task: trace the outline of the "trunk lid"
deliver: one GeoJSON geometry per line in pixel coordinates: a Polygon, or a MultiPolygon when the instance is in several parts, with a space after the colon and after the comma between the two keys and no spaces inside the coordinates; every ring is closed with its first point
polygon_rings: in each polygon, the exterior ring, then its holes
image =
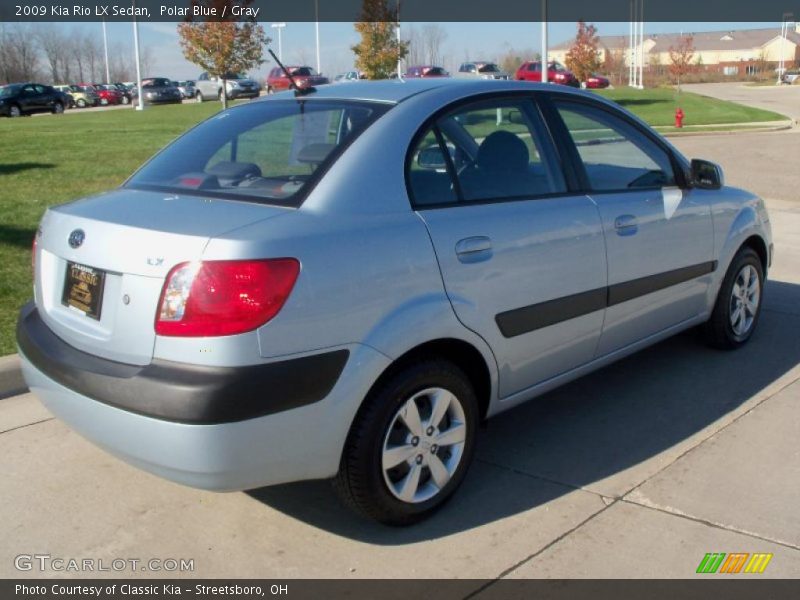
{"type": "Polygon", "coordinates": [[[151,361],[155,339],[154,323],[160,294],[166,275],[175,264],[200,259],[209,240],[214,237],[264,219],[285,214],[293,210],[261,204],[125,189],[118,190],[49,209],[42,219],[37,249],[35,288],[36,304],[44,321],[64,341],[87,353],[130,364],[145,365],[151,361]],[[95,306],[99,314],[94,317],[88,315],[95,306]]]}

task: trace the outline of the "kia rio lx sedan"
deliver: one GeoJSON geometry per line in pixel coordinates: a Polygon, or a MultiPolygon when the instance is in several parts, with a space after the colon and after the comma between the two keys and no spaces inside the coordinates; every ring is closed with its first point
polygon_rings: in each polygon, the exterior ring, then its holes
{"type": "Polygon", "coordinates": [[[20,312],[17,337],[27,384],[53,413],[93,442],[134,465],[180,483],[224,492],[313,478],[331,478],[347,504],[380,522],[399,525],[419,521],[441,506],[462,483],[473,455],[479,422],[687,328],[700,325],[711,344],[729,350],[745,344],[756,329],[772,247],[769,219],[762,199],[726,185],[714,163],[688,160],[637,118],[589,92],[531,83],[433,79],[330,86],[297,95],[287,92],[218,113],[166,147],[118,189],[47,210],[34,242],[35,299],[20,312]]]}

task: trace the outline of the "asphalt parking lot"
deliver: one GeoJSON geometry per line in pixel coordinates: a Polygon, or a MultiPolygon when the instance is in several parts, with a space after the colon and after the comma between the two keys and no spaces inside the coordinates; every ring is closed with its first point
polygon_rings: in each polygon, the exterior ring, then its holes
{"type": "Polygon", "coordinates": [[[14,569],[15,555],[45,553],[58,558],[194,558],[194,573],[121,572],[107,575],[135,576],[384,578],[629,577],[691,578],[706,552],[766,552],[774,555],[763,575],[733,575],[729,577],[800,577],[800,409],[800,177],[795,160],[800,154],[800,133],[794,131],[678,138],[671,141],[689,156],[720,161],[730,182],[763,194],[771,211],[776,250],[759,329],[749,345],[734,354],[705,349],[689,331],[496,418],[481,435],[477,459],[462,489],[445,509],[431,520],[409,529],[391,529],[363,521],[339,505],[327,482],[312,482],[223,495],[192,490],[146,475],[97,449],[56,420],[29,394],[0,400],[0,509],[4,517],[0,532],[0,577],[43,576],[14,569]]]}

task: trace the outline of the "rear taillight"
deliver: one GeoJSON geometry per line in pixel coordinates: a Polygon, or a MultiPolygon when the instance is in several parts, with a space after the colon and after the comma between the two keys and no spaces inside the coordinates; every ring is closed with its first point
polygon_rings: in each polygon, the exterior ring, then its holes
{"type": "Polygon", "coordinates": [[[235,335],[256,329],[272,319],[280,311],[292,290],[300,270],[299,262],[294,257],[262,260],[185,262],[176,266],[168,273],[161,295],[155,326],[156,334],[166,336],[203,337],[235,335]]]}

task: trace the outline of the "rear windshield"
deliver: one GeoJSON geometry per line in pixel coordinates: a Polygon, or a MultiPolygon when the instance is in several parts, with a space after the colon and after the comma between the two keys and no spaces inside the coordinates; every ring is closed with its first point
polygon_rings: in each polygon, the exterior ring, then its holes
{"type": "Polygon", "coordinates": [[[482,73],[495,72],[499,72],[499,69],[497,65],[493,63],[490,63],[483,66],[479,67],[478,72],[482,73]]]}
{"type": "Polygon", "coordinates": [[[325,100],[272,100],[247,104],[219,114],[202,123],[172,143],[132,176],[125,185],[131,188],[258,201],[289,206],[299,206],[303,194],[339,155],[344,147],[388,109],[389,105],[366,102],[325,100]]]}
{"type": "Polygon", "coordinates": [[[172,85],[171,81],[167,79],[163,78],[155,78],[149,79],[142,80],[142,88],[161,87],[171,87],[172,85]]]}

